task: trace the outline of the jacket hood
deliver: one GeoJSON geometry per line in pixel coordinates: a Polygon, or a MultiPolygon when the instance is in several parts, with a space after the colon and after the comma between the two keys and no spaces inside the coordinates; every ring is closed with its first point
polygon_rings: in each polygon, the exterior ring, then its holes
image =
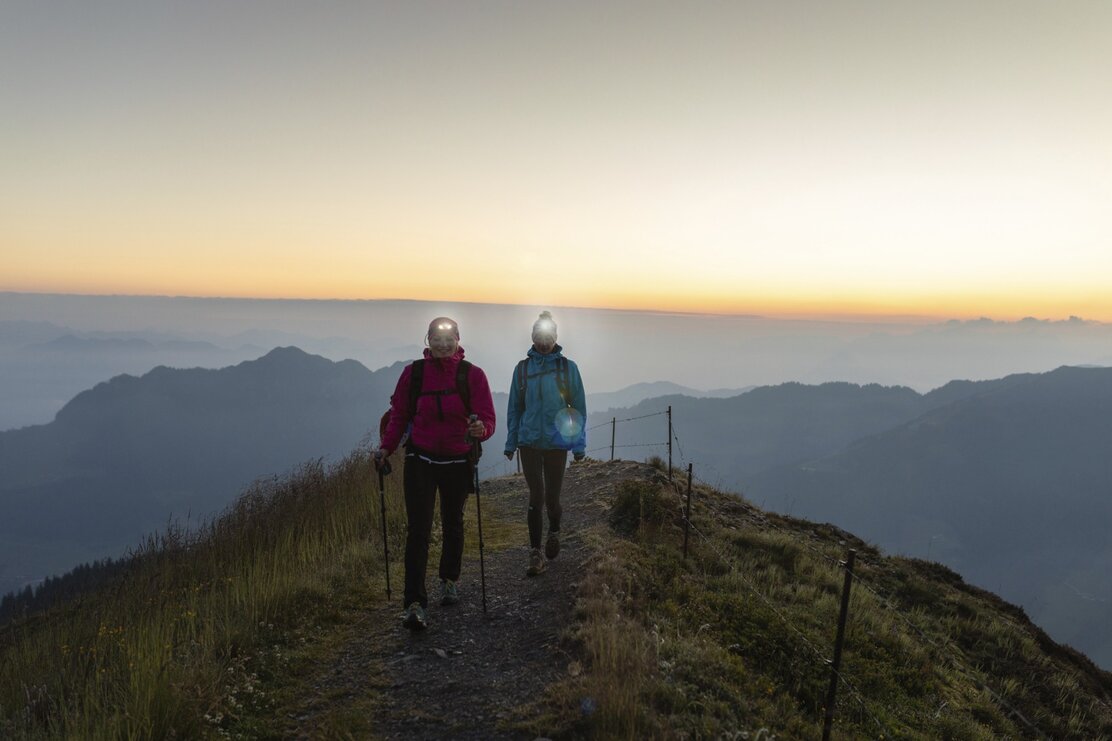
{"type": "Polygon", "coordinates": [[[436,362],[455,364],[459,363],[464,358],[465,352],[463,346],[458,346],[455,353],[447,358],[436,358],[433,356],[430,348],[425,348],[423,352],[424,359],[436,362]]]}
{"type": "Polygon", "coordinates": [[[554,358],[562,356],[562,346],[557,343],[551,352],[546,354],[540,353],[535,347],[531,345],[527,354],[528,356],[542,361],[546,358],[554,358]]]}

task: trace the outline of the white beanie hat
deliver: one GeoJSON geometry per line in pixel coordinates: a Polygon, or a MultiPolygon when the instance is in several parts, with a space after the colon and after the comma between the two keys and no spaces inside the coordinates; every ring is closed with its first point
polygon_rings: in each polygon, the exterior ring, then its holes
{"type": "Polygon", "coordinates": [[[554,341],[557,337],[557,325],[553,320],[550,312],[546,310],[541,312],[538,319],[534,324],[532,328],[532,338],[534,342],[541,338],[550,338],[554,341]]]}

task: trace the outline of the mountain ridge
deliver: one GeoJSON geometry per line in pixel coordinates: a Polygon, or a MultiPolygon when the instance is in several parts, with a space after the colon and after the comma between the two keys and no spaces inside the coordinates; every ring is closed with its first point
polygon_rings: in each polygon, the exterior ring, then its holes
{"type": "Polygon", "coordinates": [[[1112,563],[1103,525],[1112,515],[1106,489],[1112,480],[1112,464],[1105,453],[1112,444],[1112,370],[1063,367],[1046,374],[1017,376],[964,399],[937,408],[900,426],[856,441],[842,451],[798,465],[788,465],[753,476],[744,491],[773,509],[838,523],[893,551],[934,557],[1025,607],[1051,634],[1088,652],[1099,663],[1112,666],[1112,646],[1103,629],[1112,618],[1112,595],[1100,576],[1112,563]],[[1093,599],[1071,596],[1071,592],[1088,593],[1093,599]]]}
{"type": "Polygon", "coordinates": [[[571,527],[560,556],[539,579],[524,580],[526,499],[521,475],[482,481],[488,611],[482,607],[474,506],[468,506],[461,604],[430,607],[431,628],[415,636],[397,627],[397,603],[384,596],[383,545],[391,546],[394,583],[402,572],[396,555],[405,535],[400,470],[385,480],[385,542],[369,459],[364,451],[327,470],[312,465],[288,480],[248,491],[214,526],[190,541],[171,538],[144,553],[102,588],[0,632],[0,733],[12,738],[33,737],[48,725],[63,736],[104,736],[106,731],[155,737],[224,735],[260,737],[385,736],[512,738],[753,736],[818,739],[822,725],[830,648],[844,570],[838,563],[849,548],[858,554],[833,730],[839,738],[1107,737],[1112,731],[1112,676],[1033,626],[1022,611],[937,564],[886,556],[845,530],[761,511],[735,495],[695,485],[689,548],[684,526],[685,487],[645,463],[588,461],[568,469],[565,505],[571,527]]]}
{"type": "Polygon", "coordinates": [[[0,432],[0,532],[7,536],[0,544],[0,593],[88,560],[117,556],[165,524],[170,516],[201,518],[222,508],[256,477],[283,473],[306,459],[341,456],[370,434],[396,381],[396,365],[372,372],[355,361],[334,362],[293,348],[279,348],[258,359],[219,369],[174,369],[162,365],[140,376],[121,374],[77,395],[61,409],[52,423],[0,432]],[[52,538],[63,529],[68,547],[58,547],[58,558],[43,561],[32,538],[52,538]]]}

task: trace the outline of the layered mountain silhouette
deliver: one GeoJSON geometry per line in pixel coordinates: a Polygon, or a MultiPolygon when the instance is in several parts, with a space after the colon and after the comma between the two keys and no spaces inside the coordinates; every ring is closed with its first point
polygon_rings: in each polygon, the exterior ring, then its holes
{"type": "MultiPolygon", "coordinates": [[[[285,473],[298,464],[314,458],[343,456],[364,440],[377,445],[377,423],[405,363],[399,363],[373,372],[354,360],[336,362],[286,346],[251,361],[219,369],[158,367],[140,376],[122,374],[78,394],[62,408],[51,423],[0,432],[0,594],[70,568],[82,561],[118,556],[150,533],[164,528],[169,518],[186,518],[195,523],[222,509],[257,477],[285,473]]],[[[142,351],[150,344],[142,340],[87,340],[68,335],[40,344],[43,349],[100,351],[105,342],[142,351]]],[[[499,462],[505,431],[500,425],[481,466],[484,475],[499,462]]],[[[21,325],[23,339],[39,339],[57,328],[21,325]]],[[[613,392],[625,399],[640,399],[653,390],[649,387],[613,392]]],[[[506,394],[494,394],[500,417],[506,406],[506,394]]]]}
{"type": "Polygon", "coordinates": [[[338,457],[352,450],[376,425],[400,372],[400,365],[373,372],[354,361],[333,362],[289,347],[276,349],[261,358],[218,370],[157,368],[140,377],[121,375],[78,395],[59,412],[52,423],[0,433],[0,592],[20,587],[28,581],[70,568],[79,561],[117,555],[149,533],[164,527],[171,516],[197,521],[223,508],[257,477],[284,474],[300,462],[320,457],[338,457]]]}
{"type": "MultiPolygon", "coordinates": [[[[1112,539],[1106,534],[1112,503],[1112,369],[1064,367],[1050,373],[1018,375],[982,382],[955,381],[924,395],[905,387],[828,383],[815,386],[792,383],[762,387],[726,399],[669,395],[590,415],[588,446],[597,458],[609,457],[610,419],[616,417],[616,457],[641,458],[666,451],[667,421],[659,412],[672,406],[678,467],[693,461],[697,478],[742,492],[757,505],[841,526],[894,552],[940,560],[973,582],[1018,603],[1053,636],[1086,652],[1102,665],[1112,666],[1112,646],[1105,627],[1112,623],[1112,593],[1104,575],[1112,569],[1112,539]]],[[[404,364],[372,371],[355,361],[334,362],[288,347],[221,370],[157,368],[141,377],[121,375],[78,395],[48,424],[0,433],[0,593],[86,561],[117,556],[174,517],[199,521],[230,503],[255,478],[284,473],[305,460],[344,455],[363,441],[377,443],[375,427],[404,364]]],[[[499,455],[505,431],[501,424],[479,470],[485,477],[507,462],[499,455]]],[[[496,392],[495,405],[501,419],[507,396],[496,392]]],[[[650,389],[623,389],[632,399],[650,389]]]]}
{"type": "Polygon", "coordinates": [[[1112,666],[1112,588],[1107,577],[1112,570],[1112,369],[1064,367],[1046,374],[1012,376],[997,382],[954,387],[935,398],[948,401],[906,423],[857,441],[835,454],[764,471],[747,478],[745,495],[774,509],[815,520],[833,522],[891,551],[940,560],[970,580],[1018,603],[1055,638],[1083,650],[1102,666],[1112,666]]]}
{"type": "Polygon", "coordinates": [[[903,387],[830,383],[813,386],[791,383],[759,388],[726,400],[672,396],[648,400],[622,411],[591,415],[589,446],[597,457],[609,456],[610,418],[617,415],[616,456],[628,457],[666,454],[667,422],[659,413],[671,405],[675,429],[674,464],[680,468],[692,461],[697,478],[741,492],[757,506],[841,526],[893,552],[941,561],[973,582],[1019,604],[1056,639],[1074,645],[1103,666],[1112,666],[1112,588],[1105,575],[1112,572],[1112,537],[1107,534],[1112,508],[1112,369],[1064,367],[1046,374],[1019,374],[987,381],[954,381],[924,395],[903,387]]]}
{"type": "Polygon", "coordinates": [[[587,405],[589,411],[599,412],[633,406],[647,399],[675,395],[680,395],[698,398],[725,398],[739,395],[754,388],[752,387],[729,389],[715,389],[704,391],[665,381],[636,383],[615,391],[592,393],[587,393],[587,405]]]}
{"type": "Polygon", "coordinates": [[[46,322],[0,321],[0,431],[49,422],[63,406],[77,394],[107,379],[122,374],[140,375],[159,365],[183,368],[220,368],[260,356],[277,342],[260,347],[238,342],[234,349],[167,333],[154,332],[109,334],[96,332],[79,333],[74,329],[46,322]]]}
{"type": "Polygon", "coordinates": [[[1007,379],[980,382],[955,381],[924,396],[909,388],[835,382],[818,385],[791,383],[760,387],[730,398],[695,398],[681,394],[650,399],[625,409],[590,414],[589,427],[593,428],[587,444],[599,458],[609,455],[610,419],[619,418],[615,431],[616,455],[630,457],[632,448],[658,454],[667,449],[667,419],[655,415],[671,406],[678,447],[674,452],[676,459],[691,457],[700,464],[699,474],[713,483],[724,483],[732,488],[747,485],[751,477],[766,470],[835,453],[856,440],[896,427],[940,406],[1014,381],[1007,379]]]}

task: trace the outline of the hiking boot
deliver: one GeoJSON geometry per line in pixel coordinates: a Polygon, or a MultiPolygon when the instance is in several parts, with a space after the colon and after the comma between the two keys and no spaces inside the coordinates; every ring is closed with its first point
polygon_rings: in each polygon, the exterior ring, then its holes
{"type": "Polygon", "coordinates": [[[459,596],[457,584],[451,580],[444,580],[442,583],[441,600],[440,604],[443,606],[458,604],[459,600],[459,596]]]}
{"type": "Polygon", "coordinates": [[[529,562],[529,566],[527,570],[527,576],[536,576],[544,572],[547,568],[545,559],[539,548],[533,548],[530,553],[529,562]]]}
{"type": "Polygon", "coordinates": [[[545,546],[545,555],[547,559],[551,560],[556,558],[559,554],[560,548],[559,531],[550,531],[545,546]]]}
{"type": "Polygon", "coordinates": [[[412,602],[406,610],[403,622],[403,625],[413,631],[424,630],[428,626],[426,611],[418,602],[412,602]]]}

